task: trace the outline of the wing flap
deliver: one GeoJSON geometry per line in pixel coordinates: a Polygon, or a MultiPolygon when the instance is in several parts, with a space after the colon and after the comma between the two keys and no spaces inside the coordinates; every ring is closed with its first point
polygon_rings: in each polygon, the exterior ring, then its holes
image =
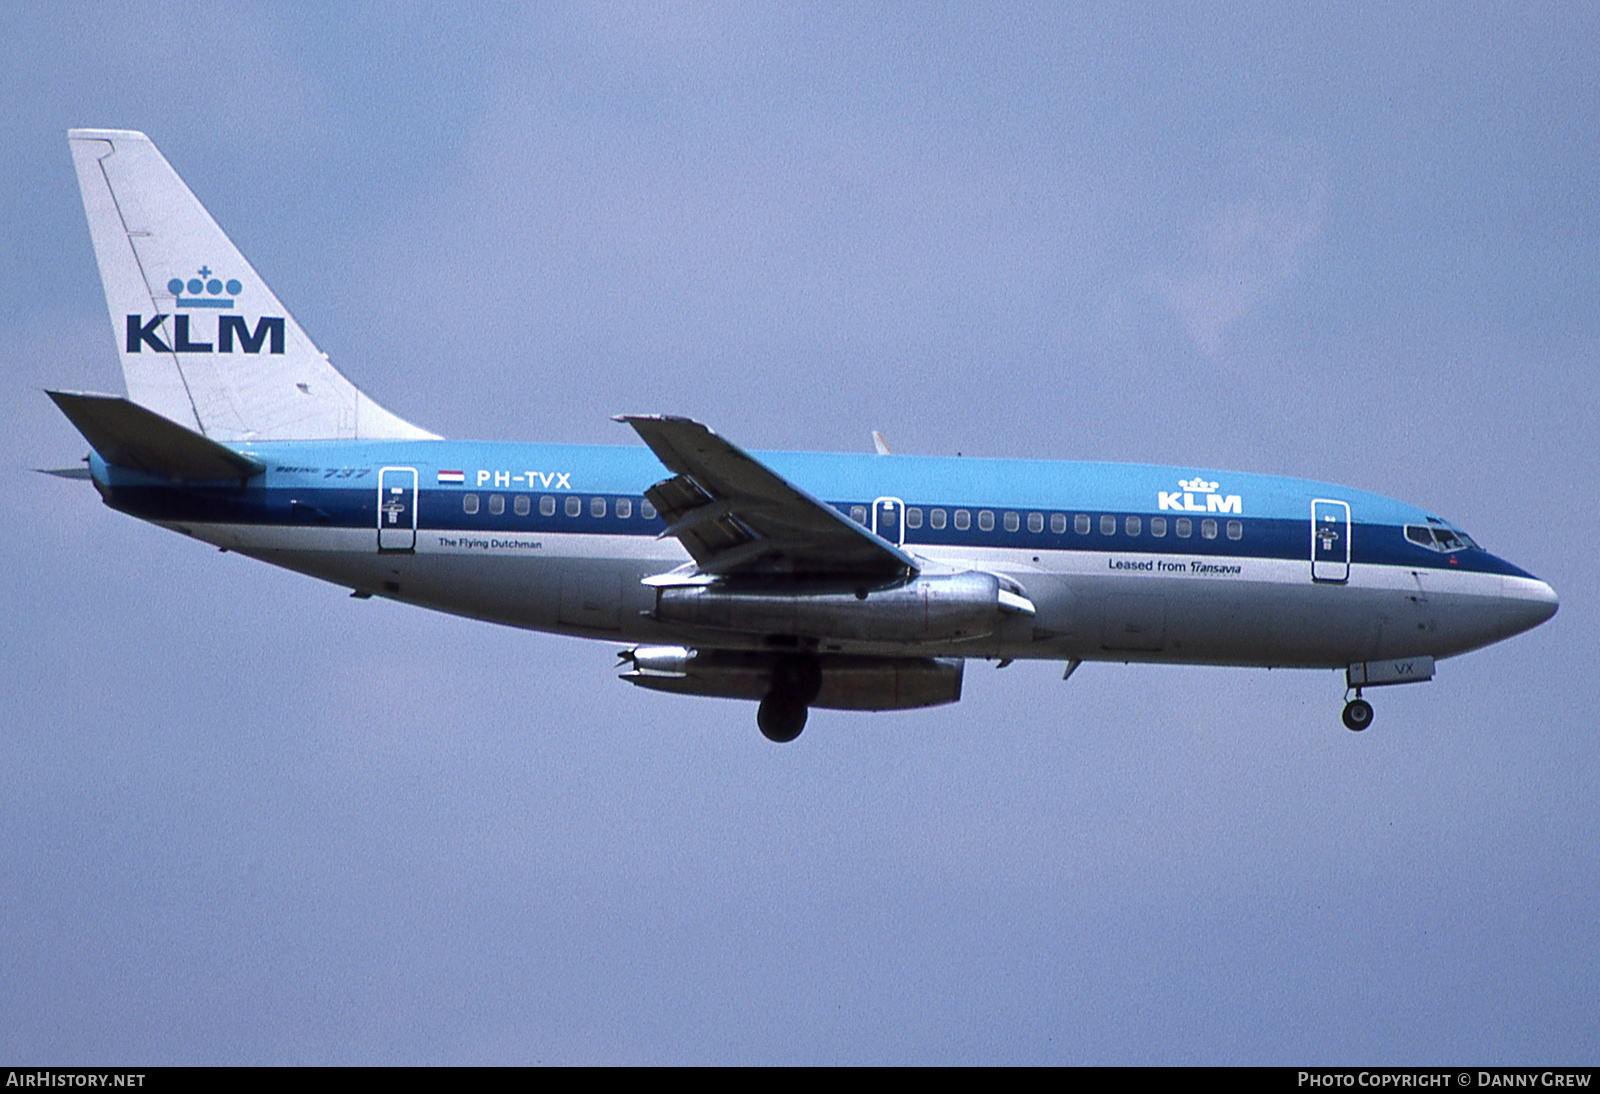
{"type": "Polygon", "coordinates": [[[616,420],[630,424],[674,476],[651,487],[645,494],[667,523],[666,534],[677,537],[703,572],[721,574],[779,574],[886,579],[919,569],[907,554],[819,500],[700,423],[683,417],[628,415],[616,420]]]}
{"type": "Polygon", "coordinates": [[[179,480],[247,479],[265,470],[264,465],[122,397],[97,394],[48,391],[49,396],[107,464],[179,480]]]}

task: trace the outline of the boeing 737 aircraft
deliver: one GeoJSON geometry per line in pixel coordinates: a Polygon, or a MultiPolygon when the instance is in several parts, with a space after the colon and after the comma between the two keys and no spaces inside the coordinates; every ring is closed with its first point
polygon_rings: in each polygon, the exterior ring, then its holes
{"type": "Polygon", "coordinates": [[[1062,660],[1068,677],[1085,660],[1342,669],[1346,675],[1345,726],[1361,731],[1374,715],[1363,688],[1431,680],[1435,661],[1510,637],[1552,617],[1558,601],[1550,586],[1482,548],[1450,522],[1399,501],[1326,483],[1193,468],[890,455],[878,438],[878,455],[748,452],[687,417],[622,415],[644,446],[578,446],[445,440],[386,411],[333,368],[147,138],[132,131],[71,130],[69,138],[128,394],[48,393],[92,447],[85,467],[55,473],[90,480],[110,507],[211,544],[373,595],[512,626],[624,643],[622,680],[658,691],[759,701],[757,724],[772,741],[794,740],[812,708],[900,710],[957,702],[966,658],[1062,660]]]}

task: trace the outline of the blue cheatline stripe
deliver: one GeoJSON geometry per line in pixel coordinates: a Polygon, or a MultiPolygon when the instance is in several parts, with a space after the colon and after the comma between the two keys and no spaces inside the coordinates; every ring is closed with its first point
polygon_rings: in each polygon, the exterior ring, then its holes
{"type": "MultiPolygon", "coordinates": [[[[1175,492],[1195,474],[1220,484],[1217,495],[1242,498],[1241,515],[1299,519],[1314,496],[1349,501],[1356,519],[1385,524],[1423,521],[1425,510],[1363,491],[1308,480],[1173,467],[1004,460],[753,451],[750,455],[816,497],[869,501],[880,496],[898,497],[911,505],[957,507],[978,501],[982,507],[1003,510],[1157,513],[1159,494],[1175,492]]],[[[324,471],[411,465],[426,477],[441,469],[467,471],[467,489],[489,487],[481,474],[508,475],[513,481],[498,480],[505,489],[530,490],[526,473],[536,471],[545,490],[555,485],[544,474],[569,476],[569,487],[587,494],[634,496],[669,474],[645,446],[557,445],[463,441],[328,441],[231,443],[263,463],[324,471]]]]}
{"type": "Polygon", "coordinates": [[[180,298],[175,301],[178,307],[227,308],[231,308],[235,305],[233,299],[219,298],[180,298]]]}
{"type": "MultiPolygon", "coordinates": [[[[1147,527],[1150,514],[1092,511],[1093,524],[1088,534],[1040,532],[944,528],[937,532],[926,526],[907,533],[906,546],[911,550],[929,547],[1224,557],[1309,561],[1309,519],[1233,518],[1218,514],[1219,536],[1204,540],[1198,516],[1190,538],[1178,537],[1172,524],[1166,537],[1126,534],[1125,517],[1140,516],[1147,527]],[[1241,541],[1226,539],[1227,520],[1240,519],[1245,529],[1241,541]],[[1100,515],[1116,517],[1116,532],[1105,536],[1098,531],[1100,515]]],[[[108,500],[113,507],[145,519],[263,526],[376,528],[376,482],[358,487],[255,488],[244,490],[214,487],[116,486],[108,500]]],[[[530,498],[531,513],[515,515],[513,502],[520,492],[504,491],[505,512],[490,514],[487,499],[497,492],[423,488],[418,501],[417,528],[495,534],[530,533],[656,536],[664,526],[660,518],[642,518],[640,495],[585,493],[520,494],[530,498]],[[539,497],[552,496],[560,502],[554,516],[539,514],[539,497]],[[589,505],[594,496],[606,499],[606,517],[591,517],[589,505]],[[578,516],[566,516],[564,502],[570,497],[580,497],[584,505],[578,516]],[[478,513],[464,512],[463,496],[475,492],[480,500],[478,513]],[[618,499],[632,501],[632,516],[623,519],[615,514],[618,499]]],[[[1397,524],[1352,524],[1352,562],[1526,576],[1522,570],[1480,549],[1445,555],[1409,543],[1397,524]]],[[[842,513],[871,502],[833,503],[842,513]]]]}

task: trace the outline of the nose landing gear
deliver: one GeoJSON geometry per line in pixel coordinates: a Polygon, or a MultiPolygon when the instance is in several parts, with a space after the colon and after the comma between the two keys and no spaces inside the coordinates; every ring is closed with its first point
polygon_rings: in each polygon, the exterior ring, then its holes
{"type": "Polygon", "coordinates": [[[1354,732],[1361,732],[1371,724],[1374,714],[1372,705],[1361,697],[1359,688],[1355,698],[1347,702],[1343,709],[1342,720],[1346,728],[1354,732]]]}
{"type": "Polygon", "coordinates": [[[1356,662],[1349,665],[1346,671],[1347,701],[1343,709],[1342,720],[1347,729],[1356,732],[1364,731],[1371,724],[1374,714],[1371,704],[1362,698],[1363,687],[1418,683],[1430,680],[1434,677],[1434,658],[1430,655],[1419,655],[1412,657],[1381,661],[1356,662]],[[1355,698],[1348,698],[1352,690],[1355,698]]]}

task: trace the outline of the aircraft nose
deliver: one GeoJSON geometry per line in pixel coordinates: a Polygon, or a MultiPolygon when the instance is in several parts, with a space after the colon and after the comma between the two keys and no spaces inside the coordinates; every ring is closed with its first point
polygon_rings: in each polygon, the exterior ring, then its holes
{"type": "Polygon", "coordinates": [[[1559,606],[1558,596],[1548,583],[1530,577],[1526,578],[1507,578],[1502,595],[1502,617],[1511,634],[1520,633],[1542,624],[1556,614],[1559,606]]]}

